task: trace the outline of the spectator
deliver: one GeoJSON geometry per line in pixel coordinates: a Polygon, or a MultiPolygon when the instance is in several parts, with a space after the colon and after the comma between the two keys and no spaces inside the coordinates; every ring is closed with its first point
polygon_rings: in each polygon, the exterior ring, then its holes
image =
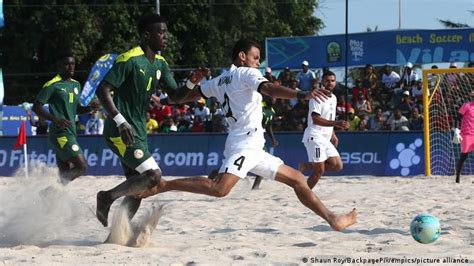
{"type": "Polygon", "coordinates": [[[272,75],[272,69],[270,67],[266,67],[265,70],[265,75],[264,75],[267,80],[274,83],[274,82],[278,82],[277,81],[276,77],[272,75]]]}
{"type": "Polygon", "coordinates": [[[90,117],[85,126],[85,134],[90,135],[101,135],[103,134],[104,124],[104,119],[100,118],[98,110],[93,110],[90,115],[90,117]]]}
{"type": "Polygon", "coordinates": [[[191,128],[191,132],[205,132],[205,127],[202,121],[200,116],[196,115],[194,118],[193,124],[191,128]]]}
{"type": "Polygon", "coordinates": [[[392,117],[389,118],[388,123],[390,125],[390,129],[393,131],[409,131],[409,122],[407,118],[403,115],[402,114],[401,110],[397,109],[396,109],[393,114],[392,117]]]}
{"type": "Polygon", "coordinates": [[[151,118],[151,116],[150,112],[147,112],[146,115],[146,124],[147,134],[153,134],[157,133],[159,128],[159,124],[155,119],[151,118]]]}
{"type": "Polygon", "coordinates": [[[178,121],[176,126],[177,128],[177,132],[189,132],[190,130],[191,125],[190,121],[187,120],[185,115],[184,115],[177,117],[177,121],[178,121]]]}
{"type": "Polygon", "coordinates": [[[212,130],[212,125],[210,109],[206,106],[206,101],[204,98],[200,98],[197,102],[197,106],[198,107],[194,108],[194,112],[195,116],[199,116],[204,125],[205,129],[205,132],[211,132],[212,130]]]}
{"type": "Polygon", "coordinates": [[[348,111],[349,131],[357,131],[359,128],[360,119],[356,114],[355,116],[355,111],[353,108],[349,108],[348,111]]]}
{"type": "Polygon", "coordinates": [[[359,99],[359,95],[363,94],[362,95],[367,99],[368,91],[368,89],[361,84],[363,84],[361,79],[356,79],[356,84],[353,88],[352,90],[353,102],[353,106],[354,104],[355,106],[359,99]]]}
{"type": "Polygon", "coordinates": [[[345,119],[346,115],[346,110],[348,110],[352,108],[352,106],[350,103],[346,103],[346,99],[345,95],[340,94],[337,98],[336,114],[337,118],[335,119],[340,120],[341,120],[345,119]]]}
{"type": "Polygon", "coordinates": [[[397,110],[398,108],[405,117],[410,117],[414,106],[412,101],[410,95],[409,91],[404,91],[402,94],[402,102],[398,105],[397,110]]]}
{"type": "MultiPolygon", "coordinates": [[[[289,88],[291,88],[298,91],[299,90],[297,86],[298,84],[298,82],[294,79],[293,78],[290,82],[290,84],[289,88]]],[[[289,99],[288,102],[293,108],[297,103],[298,102],[297,98],[292,98],[294,99],[289,99]]]]}
{"type": "Polygon", "coordinates": [[[358,129],[358,131],[367,131],[368,129],[368,127],[367,122],[368,118],[366,118],[366,114],[364,113],[363,113],[359,115],[359,120],[360,118],[358,129]]]}
{"type": "Polygon", "coordinates": [[[416,83],[419,78],[418,77],[417,73],[414,71],[413,70],[413,64],[409,62],[405,65],[405,67],[403,73],[401,77],[401,87],[403,90],[404,91],[410,91],[413,89],[412,88],[416,87],[416,83]]]}
{"type": "Polygon", "coordinates": [[[211,132],[227,132],[227,123],[225,119],[225,114],[223,110],[217,101],[214,101],[213,104],[210,109],[212,126],[211,132]]]}
{"type": "Polygon", "coordinates": [[[160,132],[164,133],[177,132],[177,126],[176,126],[172,117],[166,117],[160,128],[160,132]]]}
{"type": "Polygon", "coordinates": [[[368,89],[370,96],[379,100],[380,100],[380,92],[377,86],[378,84],[378,78],[375,72],[374,73],[374,68],[371,64],[367,64],[364,70],[364,74],[362,82],[362,86],[368,89]]]}
{"type": "Polygon", "coordinates": [[[298,82],[298,88],[303,91],[309,91],[313,89],[316,85],[317,81],[315,73],[309,69],[309,64],[306,60],[302,62],[302,71],[297,74],[296,79],[298,82]]]}
{"type": "Polygon", "coordinates": [[[409,121],[409,129],[412,130],[423,130],[423,118],[419,111],[418,107],[414,107],[409,121]]]}
{"type": "Polygon", "coordinates": [[[206,101],[204,98],[200,98],[197,102],[197,106],[198,107],[194,108],[194,112],[195,116],[200,116],[200,117],[202,121],[208,121],[210,117],[210,110],[206,105],[206,101]]]}
{"type": "Polygon", "coordinates": [[[367,100],[363,94],[361,93],[359,93],[358,100],[355,105],[359,117],[360,119],[362,114],[363,114],[367,121],[369,117],[369,116],[372,112],[372,108],[370,100],[367,100]]]}
{"type": "Polygon", "coordinates": [[[379,106],[378,105],[375,109],[374,115],[373,115],[369,118],[368,125],[368,129],[371,131],[377,131],[384,130],[385,128],[386,119],[383,115],[383,109],[379,106]]]}
{"type": "Polygon", "coordinates": [[[290,87],[291,85],[291,81],[294,80],[292,73],[289,68],[290,67],[285,67],[285,68],[280,74],[278,78],[278,81],[279,79],[282,86],[290,87]]]}
{"type": "Polygon", "coordinates": [[[384,91],[387,96],[386,95],[385,102],[386,104],[392,99],[393,95],[401,92],[400,88],[399,90],[400,84],[400,75],[394,71],[393,71],[391,66],[387,65],[386,65],[382,76],[382,80],[381,82],[383,86],[384,91]]]}
{"type": "Polygon", "coordinates": [[[153,103],[153,107],[150,111],[150,114],[152,118],[154,118],[159,125],[163,122],[165,118],[172,115],[172,111],[171,107],[165,104],[162,104],[158,102],[154,101],[153,103]]]}

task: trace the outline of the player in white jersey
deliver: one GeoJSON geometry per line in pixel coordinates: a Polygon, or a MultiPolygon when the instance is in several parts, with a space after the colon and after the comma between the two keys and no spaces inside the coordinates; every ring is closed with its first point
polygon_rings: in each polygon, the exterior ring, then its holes
{"type": "Polygon", "coordinates": [[[218,177],[213,180],[203,177],[197,177],[169,180],[162,178],[160,184],[146,192],[135,195],[141,198],[168,191],[176,190],[202,194],[218,197],[225,197],[241,178],[245,178],[248,172],[279,181],[293,188],[299,200],[307,207],[328,222],[333,229],[339,231],[355,223],[357,214],[355,209],[344,215],[337,215],[328,210],[306,183],[304,177],[299,171],[284,164],[282,160],[264,151],[264,132],[262,126],[262,109],[261,105],[262,93],[275,98],[289,99],[293,98],[306,99],[314,98],[323,100],[327,97],[324,91],[318,90],[310,92],[300,92],[268,82],[257,68],[260,64],[260,47],[258,43],[246,40],[239,40],[232,50],[233,64],[230,70],[211,80],[202,82],[199,88],[193,90],[183,101],[192,101],[201,97],[215,97],[221,102],[229,124],[229,133],[226,141],[224,154],[225,159],[220,169],[218,177]]]}
{"type": "Polygon", "coordinates": [[[309,102],[309,106],[307,127],[304,133],[302,141],[306,147],[308,158],[308,162],[299,164],[299,170],[303,173],[307,170],[312,170],[312,173],[308,179],[308,186],[312,189],[317,183],[326,170],[331,171],[338,171],[342,170],[343,165],[339,154],[336,148],[338,143],[338,139],[334,131],[334,127],[345,129],[349,128],[349,122],[342,120],[335,121],[337,101],[336,97],[332,92],[336,85],[336,74],[330,71],[326,71],[323,75],[322,82],[324,89],[328,91],[331,95],[329,99],[321,103],[318,103],[312,99],[309,102]]]}

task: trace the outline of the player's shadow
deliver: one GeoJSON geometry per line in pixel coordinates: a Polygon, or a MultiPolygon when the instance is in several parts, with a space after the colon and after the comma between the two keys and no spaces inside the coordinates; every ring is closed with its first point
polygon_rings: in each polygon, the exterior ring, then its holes
{"type": "MultiPolygon", "coordinates": [[[[377,235],[393,233],[404,235],[409,235],[409,232],[397,229],[385,228],[376,228],[368,230],[366,229],[354,229],[348,228],[341,231],[344,233],[357,233],[367,235],[377,235]]],[[[330,226],[324,225],[318,225],[313,227],[305,228],[305,230],[320,232],[334,231],[330,226]]]]}
{"type": "Polygon", "coordinates": [[[239,231],[252,231],[257,233],[274,234],[280,234],[280,232],[276,229],[270,228],[266,228],[248,229],[240,229],[226,228],[222,228],[224,229],[220,229],[212,231],[209,233],[214,234],[229,233],[239,231]]]}
{"type": "Polygon", "coordinates": [[[45,248],[45,247],[57,245],[58,246],[64,246],[68,245],[73,246],[94,246],[98,245],[103,244],[103,242],[97,241],[93,241],[81,240],[73,241],[55,240],[40,242],[30,242],[30,243],[23,241],[13,241],[9,240],[11,241],[0,242],[0,248],[9,248],[18,246],[23,245],[29,245],[36,246],[41,248],[45,248]]]}

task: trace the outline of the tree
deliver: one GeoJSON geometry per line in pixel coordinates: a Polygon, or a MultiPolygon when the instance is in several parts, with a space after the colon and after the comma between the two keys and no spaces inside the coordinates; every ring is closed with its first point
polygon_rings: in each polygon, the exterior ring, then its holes
{"type": "MultiPolygon", "coordinates": [[[[75,78],[83,84],[93,63],[103,54],[113,52],[120,53],[137,45],[139,40],[135,24],[141,14],[154,12],[155,1],[151,0],[47,0],[43,1],[27,0],[11,0],[4,4],[5,24],[2,34],[4,42],[8,40],[2,51],[2,64],[6,92],[5,104],[18,104],[25,101],[32,101],[44,83],[52,78],[55,73],[54,57],[62,50],[72,50],[76,58],[76,73],[75,78]]],[[[314,9],[318,7],[318,0],[251,0],[247,1],[227,0],[161,0],[160,12],[168,21],[169,30],[168,47],[163,54],[172,68],[193,68],[198,66],[227,67],[230,63],[229,57],[232,46],[236,40],[243,37],[255,39],[263,45],[266,37],[301,35],[314,35],[324,26],[321,20],[312,16],[314,9]]]]}

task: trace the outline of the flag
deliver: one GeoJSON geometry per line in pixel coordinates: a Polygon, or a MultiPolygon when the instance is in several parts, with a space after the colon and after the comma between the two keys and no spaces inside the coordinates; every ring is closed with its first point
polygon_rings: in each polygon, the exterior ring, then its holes
{"type": "Polygon", "coordinates": [[[26,125],[25,121],[22,121],[18,136],[16,142],[14,146],[14,149],[17,149],[23,145],[26,144],[26,125]]]}
{"type": "Polygon", "coordinates": [[[80,104],[83,106],[87,106],[94,96],[97,87],[107,73],[112,67],[118,54],[105,54],[96,61],[90,72],[87,80],[83,88],[80,98],[80,104]]]}

